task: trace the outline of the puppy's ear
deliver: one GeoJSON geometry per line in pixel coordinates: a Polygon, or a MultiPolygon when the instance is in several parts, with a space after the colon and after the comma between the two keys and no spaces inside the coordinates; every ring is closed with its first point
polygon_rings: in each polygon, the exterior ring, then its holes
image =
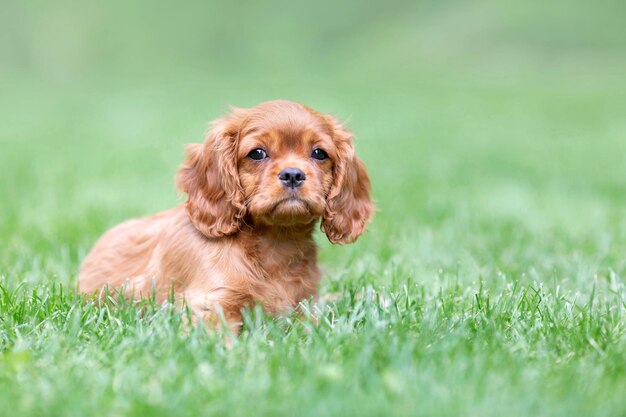
{"type": "Polygon", "coordinates": [[[321,223],[321,227],[330,242],[337,244],[345,244],[354,242],[365,229],[367,221],[371,218],[374,209],[370,196],[371,183],[365,166],[355,153],[352,141],[352,134],[330,115],[324,115],[332,129],[332,136],[337,149],[337,154],[333,174],[333,183],[327,199],[327,206],[321,223]]]}
{"type": "Polygon", "coordinates": [[[240,229],[242,219],[245,213],[244,198],[239,179],[237,167],[237,143],[242,120],[234,114],[213,123],[213,128],[207,135],[204,144],[191,144],[186,147],[186,159],[176,175],[176,186],[188,195],[185,204],[190,220],[201,233],[210,238],[232,235],[240,229]]]}

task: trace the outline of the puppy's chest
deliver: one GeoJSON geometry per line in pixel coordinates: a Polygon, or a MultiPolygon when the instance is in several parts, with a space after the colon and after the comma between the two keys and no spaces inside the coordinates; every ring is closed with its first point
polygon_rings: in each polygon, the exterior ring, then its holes
{"type": "Polygon", "coordinates": [[[304,244],[299,245],[288,242],[279,244],[266,245],[260,244],[255,249],[258,278],[258,284],[255,289],[255,298],[268,299],[274,299],[281,304],[295,305],[300,301],[313,295],[321,274],[317,265],[315,246],[304,244]]]}

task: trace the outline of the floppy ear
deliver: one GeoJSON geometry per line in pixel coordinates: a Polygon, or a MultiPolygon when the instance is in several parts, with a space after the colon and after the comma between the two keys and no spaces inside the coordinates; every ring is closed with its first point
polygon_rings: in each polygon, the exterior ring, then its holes
{"type": "Polygon", "coordinates": [[[176,176],[176,186],[188,195],[185,204],[186,209],[192,223],[206,237],[213,238],[235,234],[240,228],[242,219],[245,213],[244,198],[239,179],[237,167],[237,145],[240,128],[240,120],[233,115],[215,122],[212,129],[207,135],[204,144],[191,144],[186,147],[186,159],[176,176]]]}
{"type": "Polygon", "coordinates": [[[334,178],[327,200],[326,209],[321,223],[321,227],[330,242],[337,244],[345,244],[354,242],[366,228],[366,223],[371,217],[373,213],[373,206],[370,196],[371,183],[365,166],[355,153],[352,141],[352,134],[331,116],[325,115],[332,129],[332,136],[337,148],[337,155],[333,172],[334,178]]]}

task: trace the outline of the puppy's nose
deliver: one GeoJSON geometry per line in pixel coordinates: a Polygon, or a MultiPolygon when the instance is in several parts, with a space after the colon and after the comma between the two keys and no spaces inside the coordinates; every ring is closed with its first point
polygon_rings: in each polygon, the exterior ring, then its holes
{"type": "Polygon", "coordinates": [[[285,168],[279,173],[278,178],[284,185],[293,189],[301,186],[304,182],[306,178],[305,174],[302,170],[295,168],[285,168]]]}

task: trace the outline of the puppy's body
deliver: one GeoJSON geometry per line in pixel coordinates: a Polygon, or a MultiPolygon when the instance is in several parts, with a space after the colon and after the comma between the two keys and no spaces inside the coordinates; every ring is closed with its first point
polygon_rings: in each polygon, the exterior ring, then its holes
{"type": "Polygon", "coordinates": [[[79,291],[92,293],[105,287],[122,288],[136,296],[156,295],[162,302],[172,291],[190,307],[195,317],[211,322],[216,319],[215,310],[221,309],[229,324],[236,329],[242,307],[258,302],[270,313],[286,311],[296,306],[299,301],[314,296],[320,276],[312,234],[321,217],[322,228],[333,243],[349,243],[360,235],[372,211],[369,195],[369,179],[363,165],[354,154],[350,134],[330,116],[320,114],[300,104],[285,101],[266,102],[252,109],[237,109],[227,118],[217,121],[203,145],[190,145],[186,162],[178,173],[177,185],[189,195],[185,204],[148,218],[126,221],[105,233],[84,261],[79,278],[79,291]]]}
{"type": "Polygon", "coordinates": [[[86,292],[100,290],[105,282],[114,289],[124,287],[136,297],[148,296],[155,292],[159,300],[165,299],[173,288],[175,294],[183,297],[196,316],[209,320],[218,304],[228,320],[238,321],[240,309],[245,305],[256,301],[261,302],[268,312],[274,313],[292,308],[301,300],[314,296],[320,273],[315,261],[316,249],[312,238],[313,224],[295,230],[257,229],[245,227],[233,237],[209,238],[196,231],[183,206],[147,218],[127,221],[108,231],[96,244],[84,262],[81,273],[80,290],[86,292]]]}

